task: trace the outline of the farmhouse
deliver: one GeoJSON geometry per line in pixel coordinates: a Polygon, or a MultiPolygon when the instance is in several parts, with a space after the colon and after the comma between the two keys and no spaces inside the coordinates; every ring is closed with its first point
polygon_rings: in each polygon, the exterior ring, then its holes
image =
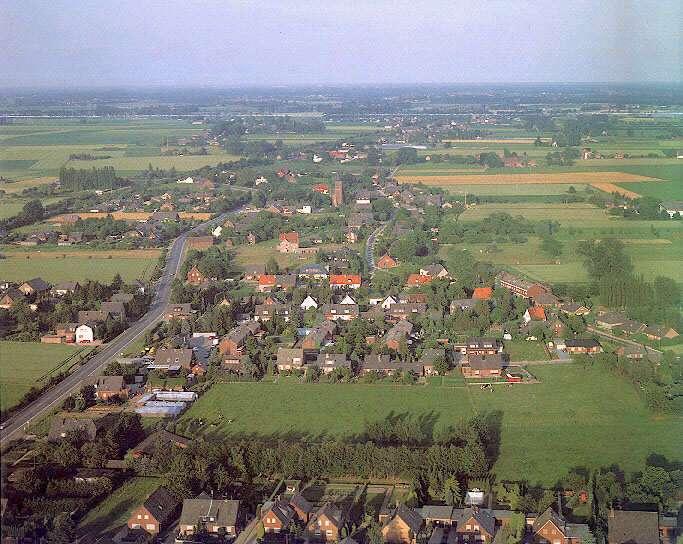
{"type": "Polygon", "coordinates": [[[333,340],[333,336],[337,326],[333,322],[333,320],[326,321],[303,338],[301,345],[304,350],[317,350],[327,343],[333,340]]]}
{"type": "Polygon", "coordinates": [[[467,355],[493,355],[502,351],[502,346],[499,340],[492,338],[477,338],[473,337],[468,339],[466,345],[466,351],[467,355]]]}
{"type": "Polygon", "coordinates": [[[561,544],[581,544],[582,540],[581,535],[586,526],[582,524],[575,524],[567,523],[567,521],[550,507],[533,521],[531,531],[533,536],[534,542],[558,542],[561,544]]]}
{"type": "Polygon", "coordinates": [[[74,341],[78,344],[90,344],[94,343],[94,332],[92,326],[85,324],[80,324],[74,331],[74,341]]]}
{"type": "MultiPolygon", "coordinates": [[[[294,509],[296,517],[304,524],[308,523],[310,516],[314,509],[314,506],[299,493],[295,493],[289,501],[290,506],[294,509]]],[[[288,494],[291,488],[288,485],[288,494]]]]}
{"type": "Polygon", "coordinates": [[[147,532],[154,535],[165,529],[175,516],[179,506],[179,502],[172,493],[162,486],[160,486],[148,497],[142,505],[133,510],[128,520],[127,524],[130,529],[143,529],[147,532]]]}
{"type": "Polygon", "coordinates": [[[75,281],[66,281],[55,284],[52,289],[52,293],[56,296],[63,296],[67,294],[74,293],[78,287],[80,287],[79,283],[75,281]]]}
{"type": "Polygon", "coordinates": [[[79,418],[64,416],[54,416],[51,421],[50,429],[48,433],[48,442],[58,442],[69,436],[69,434],[74,433],[83,438],[83,440],[92,441],[97,437],[98,430],[102,425],[102,420],[96,420],[87,417],[79,418]]]}
{"type": "Polygon", "coordinates": [[[327,279],[328,275],[328,271],[326,267],[321,264],[316,263],[304,265],[298,269],[298,277],[308,279],[322,280],[327,279]]]}
{"type": "Polygon", "coordinates": [[[683,201],[668,201],[660,203],[660,211],[665,212],[672,218],[676,216],[683,217],[683,201]]]}
{"type": "Polygon", "coordinates": [[[95,388],[95,395],[98,400],[106,401],[115,398],[119,398],[123,399],[128,397],[128,388],[124,381],[124,376],[100,376],[95,379],[93,384],[95,388]]]}
{"type": "Polygon", "coordinates": [[[532,306],[527,308],[523,316],[524,323],[528,324],[532,321],[538,321],[542,322],[546,321],[546,316],[544,308],[541,306],[532,306]]]}
{"type": "Polygon", "coordinates": [[[574,302],[567,302],[559,305],[560,311],[566,314],[570,315],[574,315],[581,316],[586,315],[590,313],[590,309],[578,303],[574,302]]]}
{"type": "Polygon", "coordinates": [[[225,534],[228,538],[236,536],[239,531],[240,500],[215,499],[204,492],[194,499],[184,499],[178,526],[179,535],[186,537],[197,533],[200,527],[211,535],[225,534]]]}
{"type": "Polygon", "coordinates": [[[506,272],[501,272],[496,278],[497,284],[509,290],[514,294],[526,298],[533,298],[543,293],[546,293],[550,291],[547,287],[539,283],[535,283],[518,277],[506,272]]]}
{"type": "Polygon", "coordinates": [[[298,232],[293,231],[291,232],[280,233],[279,237],[278,250],[281,253],[294,253],[298,251],[300,241],[298,232]]]}
{"type": "Polygon", "coordinates": [[[258,321],[267,322],[272,320],[276,316],[281,317],[286,322],[290,321],[292,314],[292,309],[290,305],[286,304],[277,303],[275,304],[264,304],[255,306],[253,320],[258,321]]]}
{"type": "Polygon", "coordinates": [[[459,311],[466,311],[471,309],[475,306],[476,302],[472,297],[467,299],[456,299],[451,302],[449,307],[451,315],[459,311]]]}
{"type": "Polygon", "coordinates": [[[101,323],[107,320],[110,315],[109,312],[100,310],[82,310],[78,312],[78,321],[81,323],[101,323]]]}
{"type": "Polygon", "coordinates": [[[412,315],[419,315],[424,314],[427,310],[427,304],[423,303],[409,303],[399,303],[391,304],[386,311],[386,316],[392,320],[401,320],[406,319],[412,315]]]}
{"type": "Polygon", "coordinates": [[[244,267],[244,271],[243,278],[246,281],[258,281],[259,277],[265,273],[265,264],[249,264],[244,267]]]}
{"type": "Polygon", "coordinates": [[[48,293],[50,290],[50,285],[46,282],[40,278],[35,278],[23,283],[18,287],[18,290],[27,296],[39,296],[48,293]]]}
{"type": "Polygon", "coordinates": [[[644,329],[643,332],[649,340],[653,340],[672,339],[678,337],[679,333],[675,329],[668,327],[654,325],[656,326],[649,326],[644,329]]]}

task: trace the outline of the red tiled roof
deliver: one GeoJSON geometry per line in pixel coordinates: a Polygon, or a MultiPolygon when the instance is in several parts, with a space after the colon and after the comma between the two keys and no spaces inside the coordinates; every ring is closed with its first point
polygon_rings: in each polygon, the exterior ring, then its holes
{"type": "Polygon", "coordinates": [[[546,321],[546,315],[543,307],[539,306],[533,306],[528,309],[530,317],[534,320],[546,321]]]}
{"type": "Polygon", "coordinates": [[[290,232],[282,233],[280,233],[279,238],[280,241],[285,241],[285,240],[291,243],[298,243],[299,241],[299,236],[298,232],[294,231],[290,232]]]}
{"type": "Polygon", "coordinates": [[[406,284],[410,286],[415,286],[430,283],[432,279],[431,276],[423,275],[414,273],[409,275],[407,279],[406,284]]]}
{"type": "Polygon", "coordinates": [[[491,299],[493,291],[491,287],[479,287],[474,289],[472,298],[479,300],[487,300],[491,299]]]}
{"type": "Polygon", "coordinates": [[[259,285],[276,285],[276,275],[271,275],[263,274],[259,276],[259,280],[258,281],[259,285]]]}
{"type": "Polygon", "coordinates": [[[361,285],[361,275],[345,275],[330,275],[330,285],[361,285]]]}

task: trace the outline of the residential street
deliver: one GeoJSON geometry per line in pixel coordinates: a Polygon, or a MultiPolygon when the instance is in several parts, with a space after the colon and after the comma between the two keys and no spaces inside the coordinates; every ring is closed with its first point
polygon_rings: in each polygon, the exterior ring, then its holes
{"type": "Polygon", "coordinates": [[[9,418],[4,424],[4,428],[0,433],[0,445],[4,445],[11,440],[20,437],[22,432],[31,421],[53,408],[67,396],[80,387],[83,380],[97,374],[104,367],[118,356],[147,329],[160,321],[164,310],[169,301],[171,285],[180,268],[186,240],[189,236],[224,220],[229,213],[235,213],[240,210],[233,210],[199,225],[175,239],[170,247],[163,273],[155,287],[155,295],[147,313],[116,338],[101,348],[99,352],[58,384],[47,391],[36,400],[9,418]]]}

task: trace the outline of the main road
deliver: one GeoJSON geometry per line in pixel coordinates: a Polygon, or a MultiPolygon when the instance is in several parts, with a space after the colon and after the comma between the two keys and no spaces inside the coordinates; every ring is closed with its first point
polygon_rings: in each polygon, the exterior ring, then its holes
{"type": "Polygon", "coordinates": [[[211,220],[196,226],[176,238],[171,245],[163,272],[157,283],[152,302],[147,312],[122,333],[101,348],[98,352],[56,385],[46,391],[36,400],[8,418],[4,423],[0,436],[0,445],[4,446],[11,440],[20,437],[31,421],[54,407],[71,393],[79,389],[84,380],[98,374],[102,368],[112,361],[151,326],[159,322],[169,301],[172,281],[179,272],[186,241],[189,236],[223,221],[229,213],[237,213],[239,209],[219,215],[211,220]]]}

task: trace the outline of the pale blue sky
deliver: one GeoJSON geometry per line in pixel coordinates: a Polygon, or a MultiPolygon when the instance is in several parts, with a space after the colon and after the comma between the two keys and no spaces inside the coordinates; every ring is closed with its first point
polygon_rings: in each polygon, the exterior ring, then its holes
{"type": "Polygon", "coordinates": [[[207,1],[178,0],[0,0],[0,86],[127,86],[132,85],[231,86],[258,85],[511,82],[612,82],[681,81],[683,10],[680,0],[631,1],[627,0],[580,1],[443,0],[318,0],[207,1]]]}

